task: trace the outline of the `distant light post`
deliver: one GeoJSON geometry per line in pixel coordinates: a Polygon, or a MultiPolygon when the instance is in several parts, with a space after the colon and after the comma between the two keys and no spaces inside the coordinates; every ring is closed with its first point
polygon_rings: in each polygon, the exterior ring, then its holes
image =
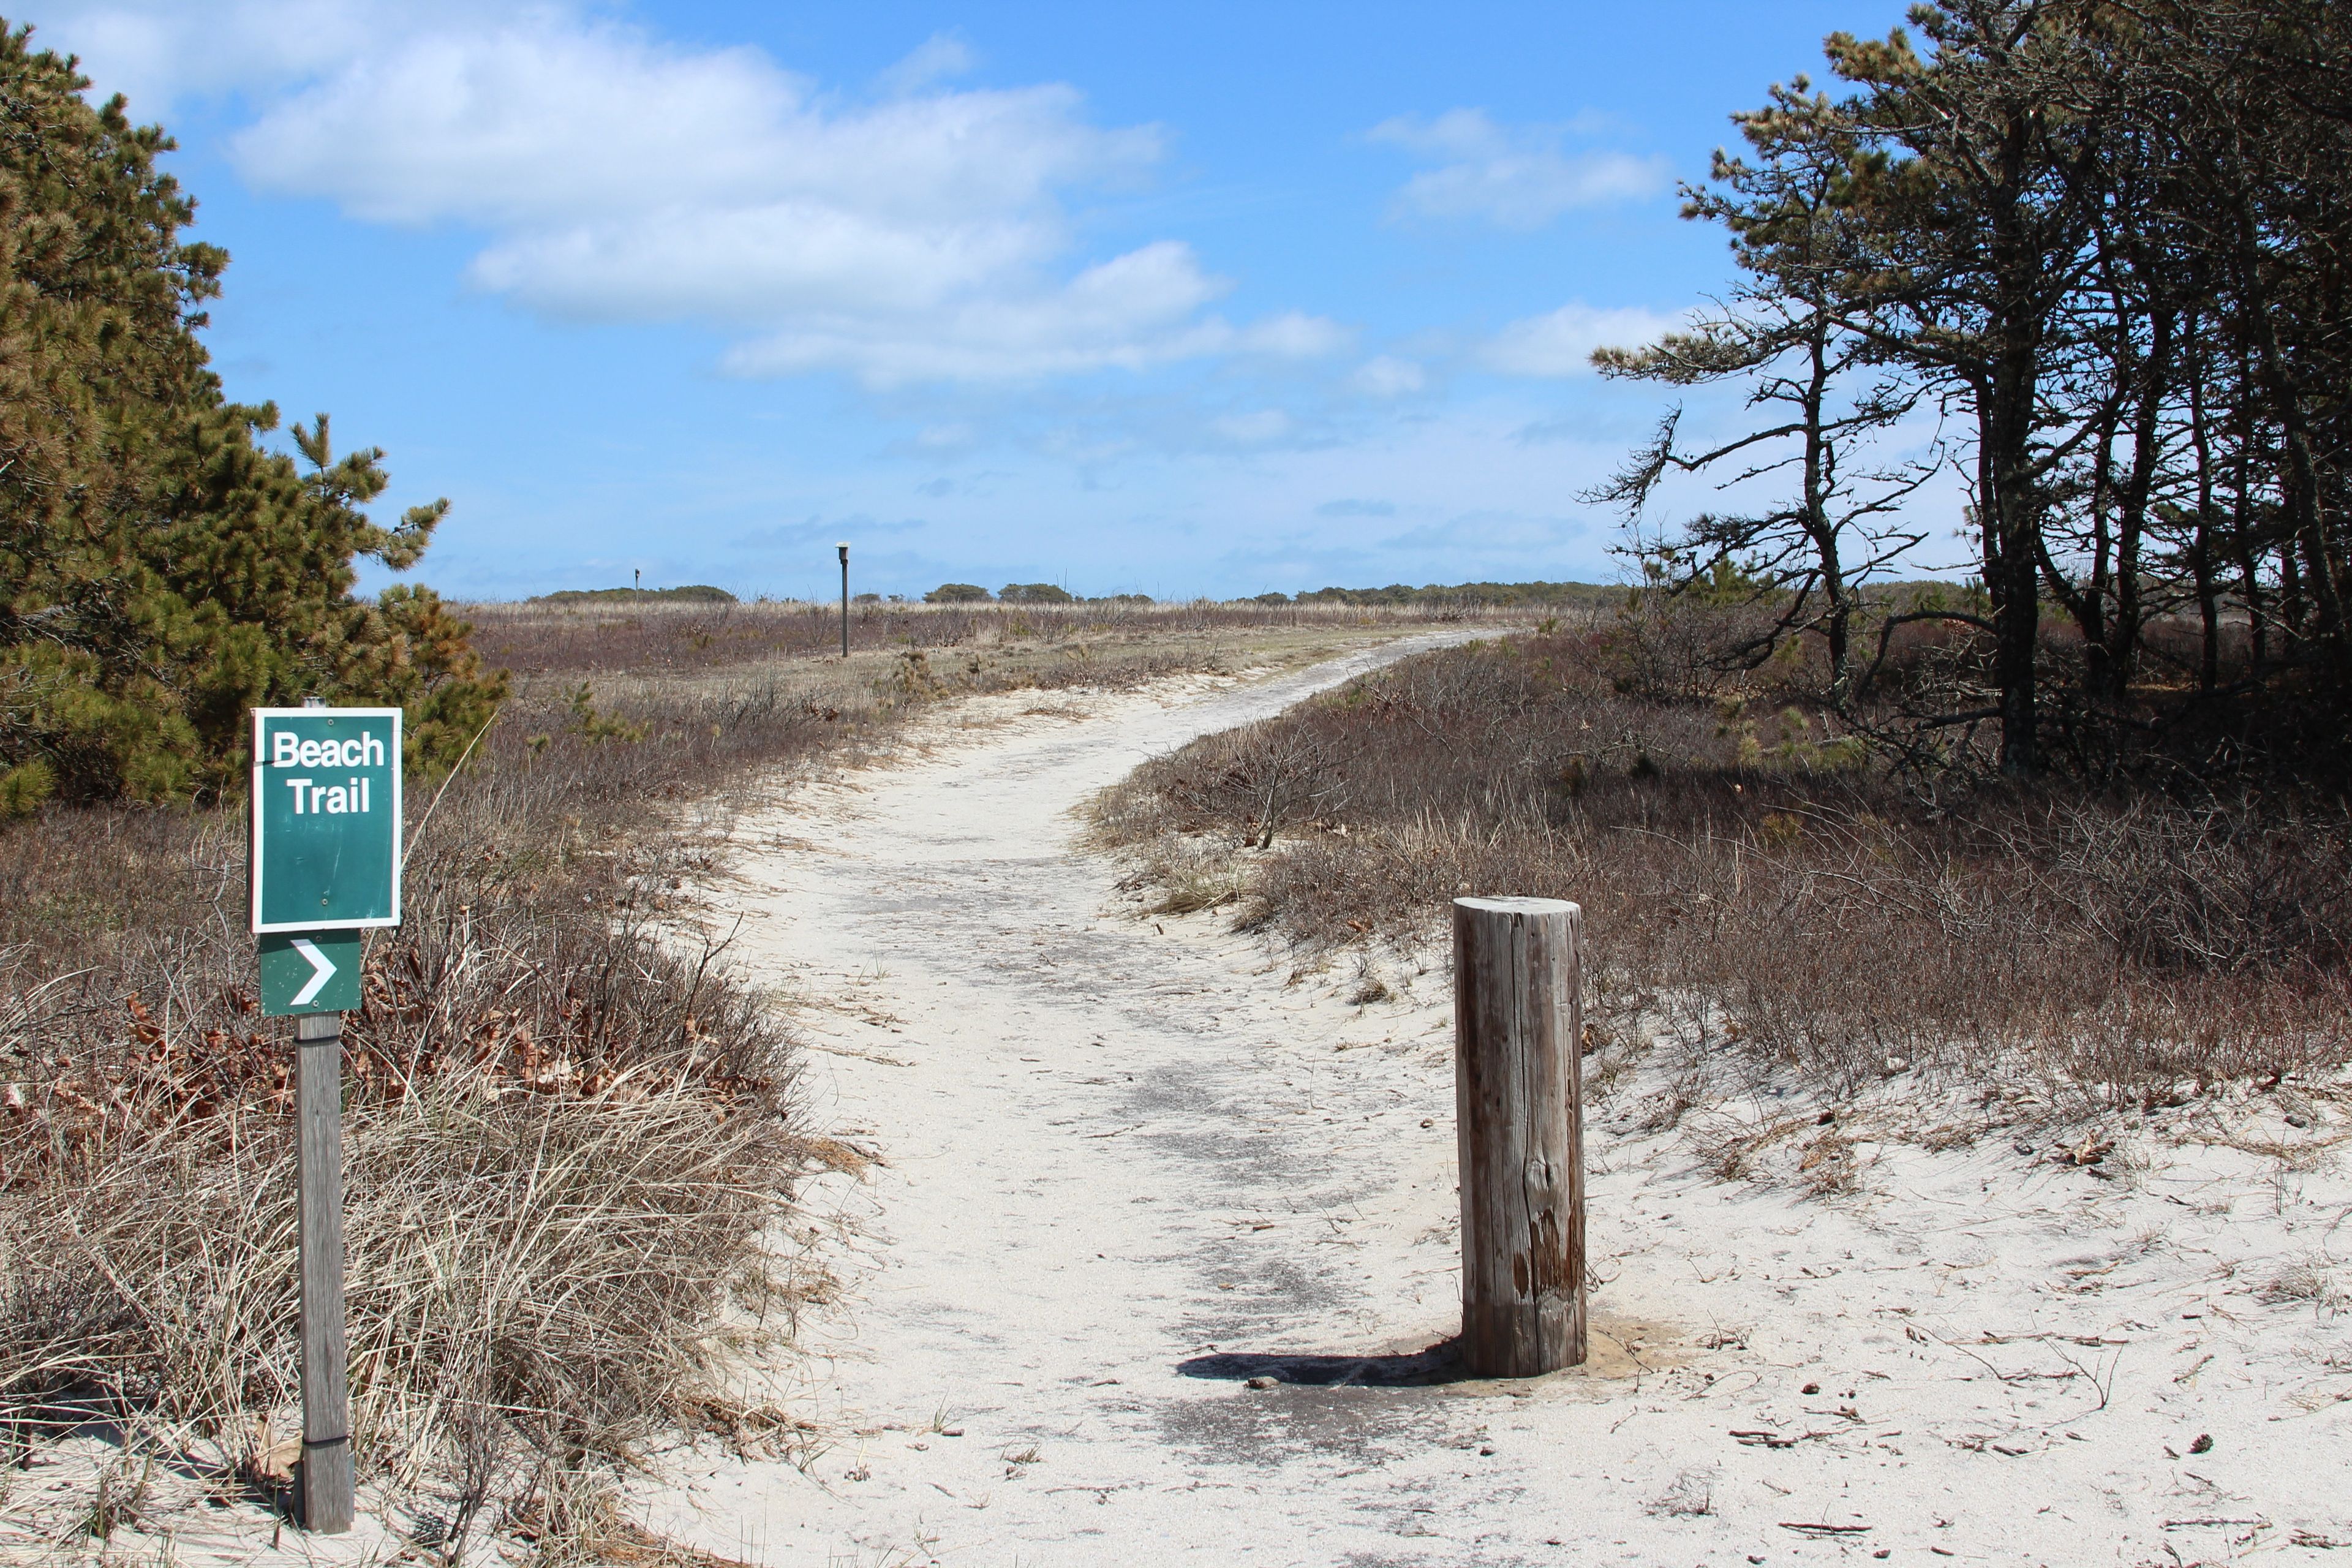
{"type": "Polygon", "coordinates": [[[849,544],[845,542],[836,544],[842,572],[841,603],[841,656],[845,662],[849,656],[849,544]]]}

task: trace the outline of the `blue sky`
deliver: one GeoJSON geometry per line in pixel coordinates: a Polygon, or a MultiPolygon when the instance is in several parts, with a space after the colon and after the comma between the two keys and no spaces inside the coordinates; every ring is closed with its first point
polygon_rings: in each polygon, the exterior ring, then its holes
{"type": "MultiPolygon", "coordinates": [[[[62,0],[26,17],[182,142],[171,166],[202,201],[199,232],[234,257],[208,341],[233,397],[331,414],[340,440],[385,447],[394,507],[446,494],[455,507],[417,576],[462,597],[627,583],[714,582],[748,595],[828,593],[835,539],[852,542],[858,587],[912,595],[943,581],[1059,581],[1078,593],[1229,594],[1405,581],[1612,577],[1615,521],[1576,500],[1662,412],[1657,390],[1598,382],[1582,362],[1593,343],[1646,338],[1728,280],[1721,236],[1677,219],[1675,194],[1772,81],[1814,68],[1827,31],[1885,31],[1900,7],[1869,0],[1518,5],[935,4],[879,0],[851,5],[62,0]]],[[[1951,496],[1938,491],[1927,521],[1948,536],[1951,496]]],[[[1737,416],[1721,400],[1693,407],[1701,422],[1737,416]]]]}

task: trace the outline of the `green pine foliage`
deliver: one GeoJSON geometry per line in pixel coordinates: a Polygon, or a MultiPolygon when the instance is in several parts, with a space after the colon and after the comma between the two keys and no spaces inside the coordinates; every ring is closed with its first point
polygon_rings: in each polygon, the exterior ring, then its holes
{"type": "Polygon", "coordinates": [[[504,675],[484,673],[460,622],[428,588],[394,586],[371,603],[352,596],[360,557],[402,571],[418,561],[447,504],[414,508],[386,529],[362,510],[389,483],[375,448],[333,456],[326,416],[290,431],[300,460],[257,444],[278,423],[276,407],[227,403],[197,336],[228,258],[216,247],[180,240],[195,205],[154,162],[173,144],[159,127],[131,125],[120,97],[93,109],[73,59],[31,47],[30,28],[0,25],[0,816],[26,814],[51,797],[186,800],[236,787],[247,709],[319,696],[333,702],[399,705],[407,710],[410,763],[428,773],[451,766],[505,696],[504,675]]]}

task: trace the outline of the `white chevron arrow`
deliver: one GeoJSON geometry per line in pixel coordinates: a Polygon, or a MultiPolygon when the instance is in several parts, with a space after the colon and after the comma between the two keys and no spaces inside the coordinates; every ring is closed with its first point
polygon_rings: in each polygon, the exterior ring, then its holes
{"type": "Polygon", "coordinates": [[[310,1003],[337,972],[337,966],[310,940],[297,937],[290,942],[291,947],[312,965],[315,972],[312,977],[291,999],[290,1005],[299,1007],[310,1003]]]}

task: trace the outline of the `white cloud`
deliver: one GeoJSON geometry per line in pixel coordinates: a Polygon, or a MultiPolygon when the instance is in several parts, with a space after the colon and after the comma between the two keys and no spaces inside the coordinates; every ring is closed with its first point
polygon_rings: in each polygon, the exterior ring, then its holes
{"type": "Polygon", "coordinates": [[[682,47],[572,5],[394,6],[363,0],[226,0],[221,33],[255,51],[216,47],[184,7],[116,0],[73,12],[67,32],[92,39],[93,66],[139,75],[159,96],[237,88],[260,106],[231,144],[240,173],[262,191],[331,200],[360,221],[415,226],[462,224],[486,237],[467,273],[474,285],[541,314],[583,321],[701,320],[734,336],[726,368],[751,376],[836,368],[875,384],[1036,376],[1240,353],[1297,357],[1332,352],[1346,337],[1333,323],[1293,313],[1238,326],[1205,312],[1228,284],[1207,274],[1187,246],[1164,240],[1089,265],[1074,255],[1073,199],[1146,178],[1163,153],[1157,128],[1096,126],[1074,88],[950,89],[937,84],[971,68],[968,45],[935,36],[883,76],[884,98],[845,101],[752,48],[682,47]],[[171,82],[175,50],[197,50],[171,82]]]}
{"type": "Polygon", "coordinates": [[[1563,149],[1567,128],[1544,125],[1503,127],[1479,109],[1456,109],[1432,119],[1397,117],[1374,127],[1369,135],[1436,165],[1412,177],[1396,196],[1398,210],[1432,218],[1481,218],[1513,229],[1538,229],[1572,208],[1645,196],[1664,188],[1671,172],[1664,159],[1606,151],[1570,153],[1563,149]]]}
{"type": "Polygon", "coordinates": [[[1329,319],[1291,310],[1267,317],[1232,332],[1231,346],[1236,351],[1274,358],[1302,359],[1318,358],[1343,349],[1353,340],[1352,331],[1329,319]]]}
{"type": "Polygon", "coordinates": [[[478,25],[527,13],[531,0],[414,0],[395,9],[373,0],[49,0],[43,6],[36,44],[79,54],[101,95],[120,91],[128,95],[134,118],[154,120],[188,97],[278,88],[385,46],[402,36],[461,22],[478,25]]]}
{"type": "Polygon", "coordinates": [[[1599,309],[1573,301],[1555,310],[1508,323],[1481,347],[1478,357],[1488,368],[1515,375],[1554,377],[1590,374],[1591,352],[1600,346],[1640,346],[1681,324],[1677,319],[1638,308],[1599,309]]]}
{"type": "Polygon", "coordinates": [[[1216,434],[1239,445],[1260,445],[1279,440],[1292,432],[1293,422],[1289,415],[1280,409],[1261,409],[1246,413],[1222,416],[1211,421],[1211,428],[1216,434]]]}
{"type": "Polygon", "coordinates": [[[1380,398],[1396,397],[1423,390],[1426,380],[1423,367],[1415,362],[1389,355],[1379,355],[1360,366],[1351,379],[1356,388],[1368,395],[1380,398]]]}
{"type": "Polygon", "coordinates": [[[883,73],[879,80],[886,89],[901,94],[912,94],[942,81],[969,74],[978,64],[977,55],[964,40],[950,34],[936,34],[883,73]]]}
{"type": "Polygon", "coordinates": [[[1242,328],[1200,311],[1230,285],[1202,272],[1189,246],[1161,240],[1085,270],[1056,289],[1034,294],[951,301],[919,317],[924,331],[908,331],[905,314],[831,312],[809,317],[733,348],[723,363],[733,374],[756,376],[831,368],[853,371],[877,386],[917,382],[1030,378],[1110,368],[1138,370],[1180,359],[1243,354],[1296,358],[1326,353],[1345,341],[1340,329],[1318,319],[1286,314],[1242,328]]]}

